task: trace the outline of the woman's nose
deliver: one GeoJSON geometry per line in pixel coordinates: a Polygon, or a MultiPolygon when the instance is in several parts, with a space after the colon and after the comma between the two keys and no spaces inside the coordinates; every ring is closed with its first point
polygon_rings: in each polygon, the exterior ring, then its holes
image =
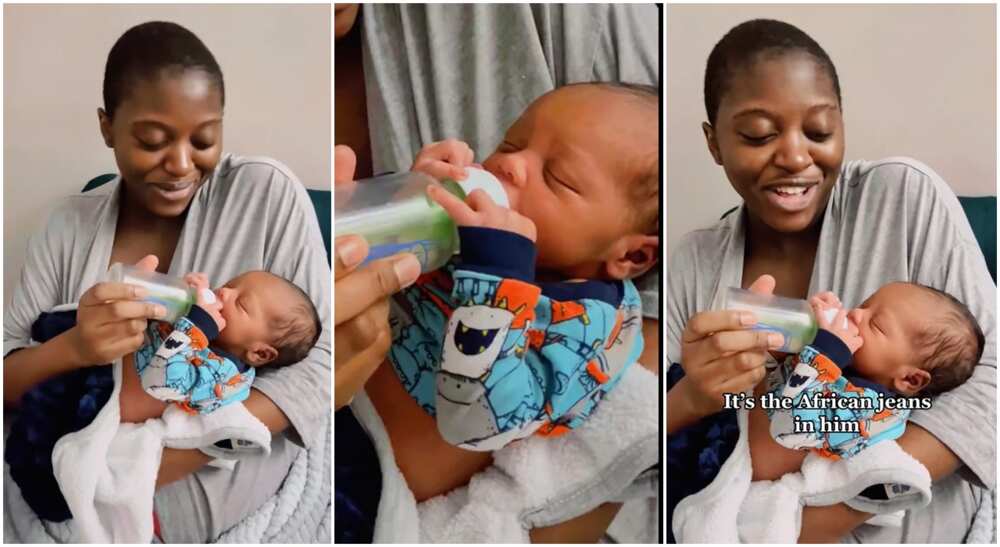
{"type": "Polygon", "coordinates": [[[792,174],[799,173],[812,165],[813,161],[809,152],[808,143],[804,135],[795,132],[791,132],[779,141],[779,146],[774,155],[774,164],[779,167],[792,174]]]}
{"type": "Polygon", "coordinates": [[[179,179],[189,175],[194,169],[192,153],[189,147],[183,143],[178,143],[170,148],[164,161],[164,170],[169,174],[179,179]]]}

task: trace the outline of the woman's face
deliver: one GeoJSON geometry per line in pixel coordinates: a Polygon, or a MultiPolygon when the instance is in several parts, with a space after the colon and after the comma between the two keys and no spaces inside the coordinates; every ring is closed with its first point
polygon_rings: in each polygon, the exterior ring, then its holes
{"type": "Polygon", "coordinates": [[[161,217],[174,217],[183,213],[198,189],[218,163],[222,149],[222,98],[216,83],[201,70],[184,70],[180,72],[165,72],[155,79],[136,81],[116,109],[113,119],[109,119],[103,110],[99,111],[101,130],[107,145],[113,149],[130,204],[142,206],[151,213],[161,217]]]}
{"type": "Polygon", "coordinates": [[[704,124],[710,150],[717,163],[723,166],[730,182],[744,200],[751,214],[775,230],[790,233],[805,230],[820,218],[841,168],[844,152],[844,137],[842,115],[830,75],[807,54],[793,52],[763,58],[735,72],[728,90],[721,100],[714,127],[704,124]]]}

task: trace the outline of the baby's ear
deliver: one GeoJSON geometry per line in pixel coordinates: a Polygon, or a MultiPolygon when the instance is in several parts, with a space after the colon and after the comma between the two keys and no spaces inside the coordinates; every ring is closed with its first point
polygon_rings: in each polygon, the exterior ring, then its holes
{"type": "Polygon", "coordinates": [[[914,396],[930,384],[931,376],[928,371],[915,367],[907,367],[901,374],[894,379],[893,384],[896,391],[908,396],[914,396]]]}
{"type": "Polygon", "coordinates": [[[273,361],[278,355],[278,351],[272,346],[263,342],[253,342],[247,350],[245,357],[246,362],[251,366],[256,367],[265,365],[273,361]]]}
{"type": "Polygon", "coordinates": [[[634,233],[623,236],[611,246],[608,258],[605,262],[605,268],[609,277],[613,279],[629,279],[634,278],[644,273],[654,266],[659,256],[659,236],[634,233]]]}

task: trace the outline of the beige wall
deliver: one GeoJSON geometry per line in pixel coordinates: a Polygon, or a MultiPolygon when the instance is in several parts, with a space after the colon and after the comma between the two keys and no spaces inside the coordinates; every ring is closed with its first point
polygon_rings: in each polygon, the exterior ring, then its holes
{"type": "Polygon", "coordinates": [[[877,159],[889,156],[911,156],[933,167],[959,195],[996,195],[996,50],[995,5],[954,6],[919,5],[865,6],[669,5],[667,11],[666,149],[668,254],[680,235],[718,219],[721,213],[740,202],[720,167],[715,165],[706,148],[700,125],[706,118],[702,93],[705,63],[713,45],[734,25],[753,18],[777,18],[798,26],[816,40],[832,58],[841,81],[845,114],[847,159],[877,159]]]}
{"type": "Polygon", "coordinates": [[[330,92],[331,11],[329,5],[216,5],[137,6],[117,5],[5,5],[4,10],[4,170],[4,304],[18,281],[28,235],[41,227],[49,207],[58,198],[78,191],[89,178],[102,173],[116,172],[113,153],[103,145],[98,128],[96,110],[102,103],[103,64],[113,43],[128,27],[150,20],[167,20],[183,25],[198,35],[213,53],[222,68],[226,84],[225,151],[243,155],[267,155],[287,164],[307,187],[329,189],[331,163],[330,92]]]}

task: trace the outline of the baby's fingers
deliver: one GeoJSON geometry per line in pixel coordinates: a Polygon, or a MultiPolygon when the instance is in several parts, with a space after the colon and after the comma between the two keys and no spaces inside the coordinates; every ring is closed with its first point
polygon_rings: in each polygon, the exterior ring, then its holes
{"type": "Polygon", "coordinates": [[[436,185],[430,185],[427,189],[428,196],[442,207],[455,221],[459,226],[478,226],[478,215],[471,207],[462,200],[441,187],[436,185]]]}

